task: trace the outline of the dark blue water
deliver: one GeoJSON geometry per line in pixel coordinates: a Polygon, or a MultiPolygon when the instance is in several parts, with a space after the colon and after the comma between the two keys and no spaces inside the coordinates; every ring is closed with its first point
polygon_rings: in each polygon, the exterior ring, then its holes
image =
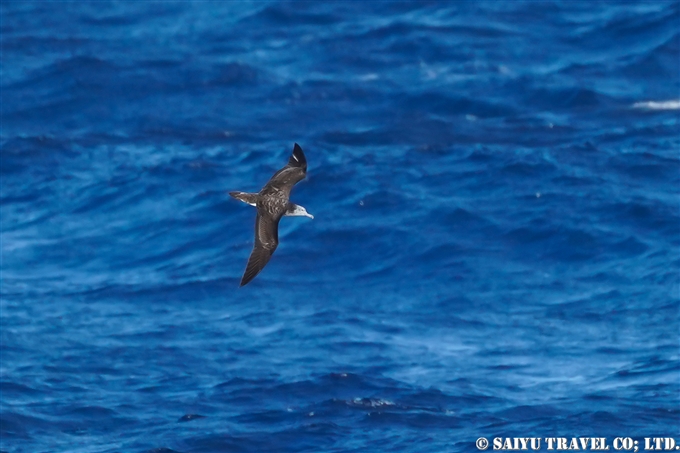
{"type": "Polygon", "coordinates": [[[2,2],[2,61],[0,450],[11,452],[474,452],[477,437],[530,436],[614,436],[677,436],[680,431],[680,3],[555,2],[428,3],[122,2],[2,2]],[[308,179],[295,187],[292,198],[316,217],[282,219],[279,247],[266,269],[249,286],[237,287],[253,242],[254,209],[228,197],[229,190],[257,191],[285,161],[297,141],[309,160],[308,179]]]}

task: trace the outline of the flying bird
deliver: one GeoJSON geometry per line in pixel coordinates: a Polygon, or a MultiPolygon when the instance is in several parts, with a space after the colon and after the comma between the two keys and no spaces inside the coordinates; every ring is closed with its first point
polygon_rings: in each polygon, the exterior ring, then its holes
{"type": "Polygon", "coordinates": [[[240,283],[241,288],[259,274],[269,261],[278,245],[278,227],[280,219],[284,216],[302,216],[315,218],[302,207],[289,201],[290,193],[294,185],[306,177],[307,163],[305,156],[301,147],[296,143],[287,165],[275,173],[258,194],[234,191],[229,193],[233,198],[256,207],[257,211],[255,226],[255,242],[244,273],[240,283]]]}

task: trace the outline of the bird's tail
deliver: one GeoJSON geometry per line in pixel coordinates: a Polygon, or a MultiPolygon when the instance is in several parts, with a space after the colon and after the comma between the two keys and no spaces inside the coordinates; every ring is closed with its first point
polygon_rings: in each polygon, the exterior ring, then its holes
{"type": "Polygon", "coordinates": [[[250,193],[235,191],[229,193],[230,196],[245,203],[249,204],[253,206],[256,206],[258,195],[257,193],[250,193]]]}

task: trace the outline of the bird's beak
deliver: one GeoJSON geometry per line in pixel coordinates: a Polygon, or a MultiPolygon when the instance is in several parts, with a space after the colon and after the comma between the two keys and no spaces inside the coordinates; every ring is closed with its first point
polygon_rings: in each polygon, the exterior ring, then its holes
{"type": "Polygon", "coordinates": [[[312,219],[314,219],[314,216],[308,213],[306,213],[306,216],[312,219]]]}

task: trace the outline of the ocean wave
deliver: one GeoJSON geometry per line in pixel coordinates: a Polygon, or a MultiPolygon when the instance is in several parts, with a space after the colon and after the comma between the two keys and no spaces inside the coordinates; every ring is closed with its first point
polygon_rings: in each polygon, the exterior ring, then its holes
{"type": "Polygon", "coordinates": [[[669,100],[667,101],[651,101],[637,102],[632,105],[633,108],[653,110],[680,110],[680,100],[669,100]]]}

